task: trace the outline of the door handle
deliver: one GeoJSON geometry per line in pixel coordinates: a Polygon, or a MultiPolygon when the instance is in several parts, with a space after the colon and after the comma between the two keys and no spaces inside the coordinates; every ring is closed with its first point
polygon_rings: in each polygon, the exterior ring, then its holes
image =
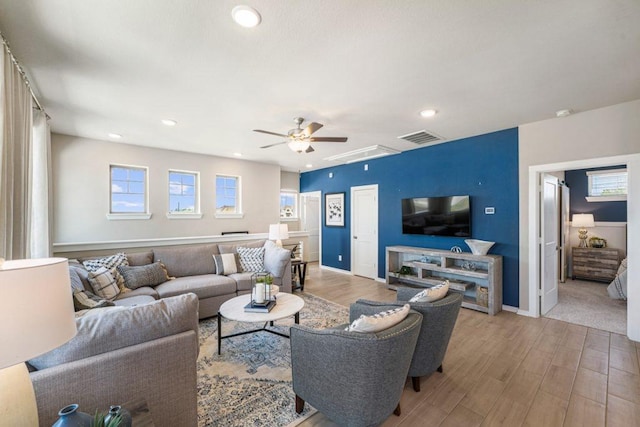
{"type": "Polygon", "coordinates": [[[357,239],[357,236],[353,236],[354,239],[357,239]]]}

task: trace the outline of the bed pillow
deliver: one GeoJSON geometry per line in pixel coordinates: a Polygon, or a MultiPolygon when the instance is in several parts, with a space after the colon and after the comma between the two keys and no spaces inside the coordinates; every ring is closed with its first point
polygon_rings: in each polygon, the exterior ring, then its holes
{"type": "Polygon", "coordinates": [[[627,259],[625,258],[622,262],[614,279],[607,288],[607,291],[610,298],[614,299],[627,300],[627,259]]]}
{"type": "Polygon", "coordinates": [[[357,319],[353,321],[350,325],[346,327],[345,331],[354,332],[362,332],[367,333],[378,332],[396,325],[406,318],[410,309],[410,304],[406,304],[401,307],[381,312],[370,316],[362,315],[357,319]]]}

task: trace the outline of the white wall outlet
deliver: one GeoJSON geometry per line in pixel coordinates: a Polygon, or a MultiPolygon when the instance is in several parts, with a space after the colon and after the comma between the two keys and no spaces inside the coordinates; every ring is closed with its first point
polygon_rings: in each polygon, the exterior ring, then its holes
{"type": "Polygon", "coordinates": [[[495,208],[493,207],[485,207],[485,214],[490,215],[496,214],[495,213],[495,208]]]}
{"type": "Polygon", "coordinates": [[[364,171],[368,171],[368,164],[364,164],[364,171]]]}
{"type": "Polygon", "coordinates": [[[342,261],[342,255],[338,255],[338,261],[342,261]]]}
{"type": "Polygon", "coordinates": [[[333,174],[331,171],[329,174],[329,178],[333,178],[333,174]]]}

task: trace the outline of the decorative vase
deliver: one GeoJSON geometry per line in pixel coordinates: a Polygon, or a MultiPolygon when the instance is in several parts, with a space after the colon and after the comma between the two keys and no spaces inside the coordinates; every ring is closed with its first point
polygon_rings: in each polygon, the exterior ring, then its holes
{"type": "Polygon", "coordinates": [[[121,417],[121,422],[117,425],[120,427],[132,427],[132,417],[129,411],[119,405],[111,405],[109,411],[104,420],[105,427],[111,419],[119,414],[121,417]]]}
{"type": "Polygon", "coordinates": [[[58,413],[59,419],[54,423],[52,427],[90,427],[93,421],[93,417],[86,413],[78,411],[79,405],[77,404],[71,404],[61,409],[58,413]]]}

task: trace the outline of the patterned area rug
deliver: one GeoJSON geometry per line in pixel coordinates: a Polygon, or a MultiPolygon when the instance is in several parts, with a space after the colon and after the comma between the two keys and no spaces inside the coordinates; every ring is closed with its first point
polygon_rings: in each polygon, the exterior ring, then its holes
{"type": "MultiPolygon", "coordinates": [[[[200,350],[198,361],[198,418],[200,427],[219,426],[285,426],[310,414],[313,410],[306,404],[303,414],[296,414],[291,379],[290,348],[288,339],[266,332],[259,332],[222,340],[222,355],[217,355],[217,318],[202,320],[199,328],[200,350]]],[[[312,295],[298,293],[306,302],[300,314],[300,324],[320,329],[348,322],[348,309],[342,306],[312,295]]],[[[262,325],[242,323],[223,319],[222,323],[223,335],[256,328],[262,325]]],[[[294,323],[292,317],[275,322],[273,329],[288,334],[289,326],[294,323]]]]}

